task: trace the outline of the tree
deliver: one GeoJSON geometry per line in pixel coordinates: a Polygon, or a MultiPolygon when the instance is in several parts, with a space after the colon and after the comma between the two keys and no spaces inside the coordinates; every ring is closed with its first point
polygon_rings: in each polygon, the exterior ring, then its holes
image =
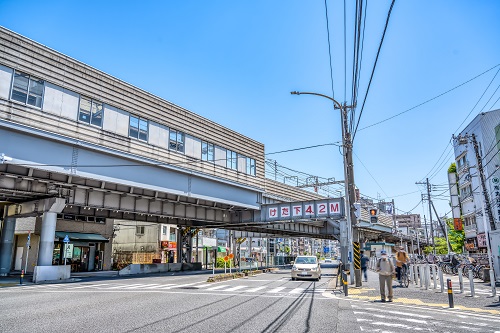
{"type": "MultiPolygon", "coordinates": [[[[465,234],[463,230],[459,231],[455,230],[452,217],[446,220],[446,224],[448,232],[448,236],[451,247],[451,251],[457,253],[462,253],[464,245],[465,238],[465,234]]],[[[436,237],[434,243],[435,241],[436,254],[447,254],[448,252],[446,241],[446,237],[436,237]]],[[[424,250],[426,254],[430,253],[434,250],[432,246],[427,246],[424,250]]]]}

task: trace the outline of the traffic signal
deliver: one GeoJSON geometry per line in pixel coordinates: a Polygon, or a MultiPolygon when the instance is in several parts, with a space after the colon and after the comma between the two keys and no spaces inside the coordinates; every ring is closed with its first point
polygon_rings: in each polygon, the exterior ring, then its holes
{"type": "Polygon", "coordinates": [[[369,210],[370,216],[370,223],[374,224],[378,223],[378,210],[375,208],[373,208],[369,210]]]}

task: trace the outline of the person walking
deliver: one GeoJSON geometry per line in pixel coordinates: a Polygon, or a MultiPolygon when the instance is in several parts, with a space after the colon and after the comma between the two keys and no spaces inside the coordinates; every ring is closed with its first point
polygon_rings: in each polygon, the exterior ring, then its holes
{"type": "Polygon", "coordinates": [[[386,251],[382,249],[381,254],[381,258],[377,262],[376,266],[376,270],[379,274],[379,282],[381,298],[381,302],[386,302],[386,292],[385,288],[387,285],[387,289],[388,302],[393,302],[393,296],[392,277],[395,272],[395,267],[391,260],[389,259],[386,251]]]}
{"type": "Polygon", "coordinates": [[[367,282],[367,265],[370,259],[366,256],[365,256],[363,251],[361,251],[361,260],[360,258],[361,264],[361,269],[363,274],[364,280],[362,281],[367,282]]]}

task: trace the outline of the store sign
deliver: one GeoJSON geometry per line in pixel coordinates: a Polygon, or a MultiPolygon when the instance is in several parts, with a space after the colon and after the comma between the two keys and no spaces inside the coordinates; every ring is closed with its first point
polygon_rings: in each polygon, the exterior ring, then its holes
{"type": "Polygon", "coordinates": [[[161,248],[164,249],[168,248],[168,243],[170,242],[166,241],[161,241],[161,248]]]}
{"type": "Polygon", "coordinates": [[[486,237],[484,233],[482,234],[478,234],[477,237],[477,243],[479,248],[483,248],[487,247],[486,237]]]}
{"type": "Polygon", "coordinates": [[[277,204],[272,204],[262,205],[261,217],[262,221],[293,220],[330,217],[338,219],[344,217],[344,200],[340,198],[338,199],[332,199],[296,202],[277,204]]]}
{"type": "Polygon", "coordinates": [[[460,218],[454,218],[454,228],[456,231],[460,231],[464,229],[463,228],[462,219],[460,218]]]}
{"type": "Polygon", "coordinates": [[[498,177],[494,177],[491,179],[491,183],[493,188],[493,194],[494,198],[492,206],[495,211],[496,209],[497,214],[497,218],[500,218],[500,178],[498,177]]]}
{"type": "Polygon", "coordinates": [[[176,250],[177,248],[177,242],[171,241],[169,241],[168,244],[168,249],[171,250],[176,250]]]}

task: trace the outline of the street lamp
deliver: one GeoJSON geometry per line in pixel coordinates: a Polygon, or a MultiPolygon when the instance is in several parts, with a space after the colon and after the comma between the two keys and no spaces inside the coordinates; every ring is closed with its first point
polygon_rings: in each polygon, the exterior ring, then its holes
{"type": "MultiPolygon", "coordinates": [[[[349,249],[352,254],[352,242],[354,241],[359,242],[359,236],[356,230],[353,229],[353,225],[357,223],[354,205],[355,201],[354,180],[352,154],[352,149],[351,134],[349,133],[347,119],[347,109],[354,107],[352,106],[342,105],[332,97],[322,94],[311,92],[306,92],[292,91],[291,95],[314,95],[329,99],[334,103],[334,109],[339,109],[341,114],[342,131],[343,153],[345,187],[346,207],[347,229],[347,237],[343,237],[342,226],[341,227],[341,257],[342,263],[346,264],[348,261],[348,257],[349,249]]],[[[355,272],[354,276],[356,277],[356,286],[361,286],[361,270],[359,269],[353,270],[353,264],[351,261],[351,271],[355,272]]],[[[351,274],[351,283],[353,283],[353,274],[351,274]]]]}

